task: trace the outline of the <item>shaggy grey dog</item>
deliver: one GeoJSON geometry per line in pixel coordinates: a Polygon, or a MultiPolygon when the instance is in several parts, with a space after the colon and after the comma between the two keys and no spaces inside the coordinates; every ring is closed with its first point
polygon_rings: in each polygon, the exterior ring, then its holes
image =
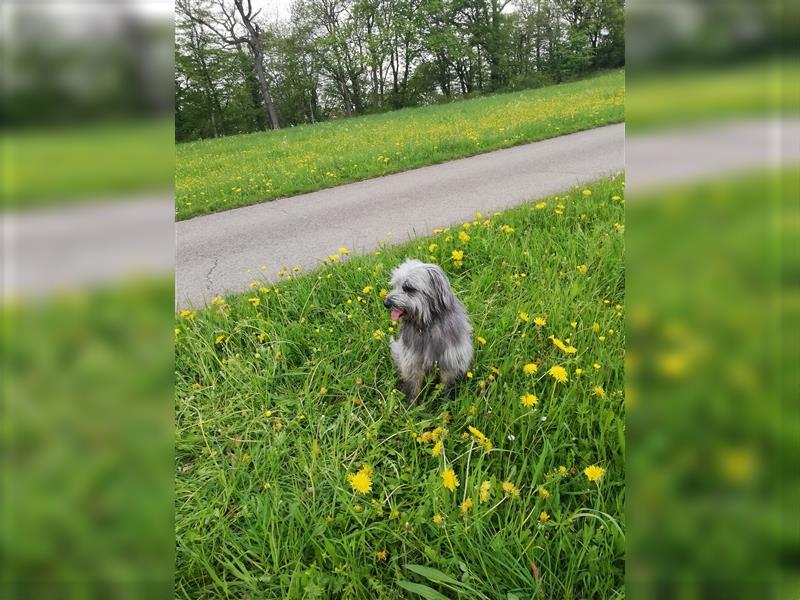
{"type": "Polygon", "coordinates": [[[469,370],[473,354],[471,325],[464,306],[454,295],[446,275],[439,266],[410,258],[393,270],[391,281],[392,290],[385,296],[384,304],[391,312],[391,319],[399,322],[399,339],[391,338],[390,343],[392,356],[400,376],[402,390],[413,403],[417,399],[426,375],[439,368],[441,382],[449,389],[469,370]]]}

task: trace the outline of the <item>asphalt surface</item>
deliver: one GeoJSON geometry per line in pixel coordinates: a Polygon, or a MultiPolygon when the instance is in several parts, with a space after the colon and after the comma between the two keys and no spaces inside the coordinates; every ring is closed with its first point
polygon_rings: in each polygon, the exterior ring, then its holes
{"type": "Polygon", "coordinates": [[[245,290],[253,279],[275,280],[280,269],[299,266],[305,271],[318,266],[322,260],[344,246],[355,254],[362,254],[377,248],[381,240],[391,243],[402,243],[411,237],[429,235],[434,228],[473,219],[476,211],[487,213],[553,194],[622,171],[624,167],[624,125],[617,124],[529,144],[301,195],[177,222],[176,303],[179,307],[202,306],[217,294],[245,290]]]}
{"type": "Polygon", "coordinates": [[[169,192],[123,199],[113,198],[17,213],[3,213],[0,217],[2,232],[2,283],[3,301],[9,301],[21,297],[43,297],[56,292],[82,290],[93,287],[100,287],[141,277],[171,277],[175,267],[174,232],[174,198],[169,192]]]}

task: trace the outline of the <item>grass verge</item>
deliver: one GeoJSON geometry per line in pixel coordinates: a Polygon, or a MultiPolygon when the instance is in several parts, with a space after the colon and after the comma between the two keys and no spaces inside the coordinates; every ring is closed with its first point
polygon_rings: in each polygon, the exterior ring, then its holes
{"type": "Polygon", "coordinates": [[[475,221],[402,246],[383,249],[370,256],[340,260],[276,286],[255,285],[250,293],[215,300],[207,310],[180,312],[176,324],[176,596],[194,599],[224,596],[285,597],[403,598],[411,592],[433,599],[436,592],[473,598],[580,597],[610,598],[622,592],[624,565],[623,266],[623,182],[619,177],[502,213],[477,216],[475,221]],[[396,332],[380,299],[391,269],[408,256],[440,262],[472,317],[477,354],[471,371],[453,399],[444,400],[431,382],[421,403],[410,407],[397,393],[387,338],[396,332]],[[443,484],[450,469],[459,483],[452,491],[443,484]]]}
{"type": "Polygon", "coordinates": [[[584,80],[520,92],[488,96],[441,105],[417,108],[287,129],[180,144],[177,148],[176,188],[176,218],[180,219],[316,190],[538,140],[621,121],[624,115],[624,71],[618,70],[584,80]]]}
{"type": "Polygon", "coordinates": [[[632,77],[626,92],[626,129],[633,132],[643,132],[684,125],[747,118],[769,118],[781,115],[798,117],[798,82],[800,78],[800,61],[788,60],[784,63],[766,61],[726,67],[714,70],[706,68],[632,77]]]}
{"type": "Polygon", "coordinates": [[[123,194],[127,195],[169,189],[174,179],[173,121],[169,119],[102,124],[59,130],[45,130],[10,132],[4,139],[4,152],[7,162],[3,199],[4,208],[23,209],[54,205],[97,198],[105,200],[123,194]]]}

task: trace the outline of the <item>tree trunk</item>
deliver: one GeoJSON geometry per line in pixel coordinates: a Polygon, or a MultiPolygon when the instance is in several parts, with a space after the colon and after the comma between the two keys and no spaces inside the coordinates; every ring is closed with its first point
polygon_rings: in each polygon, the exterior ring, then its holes
{"type": "Polygon", "coordinates": [[[273,129],[279,129],[280,127],[277,114],[275,110],[264,67],[264,55],[261,45],[260,32],[258,27],[251,19],[251,12],[249,5],[246,13],[243,4],[243,0],[235,0],[235,5],[248,32],[247,43],[251,51],[253,59],[254,67],[260,90],[269,120],[273,129]]]}
{"type": "Polygon", "coordinates": [[[267,113],[272,129],[276,130],[280,128],[278,117],[274,107],[274,105],[264,69],[263,54],[261,50],[259,41],[257,40],[250,44],[254,54],[254,65],[260,91],[263,98],[267,113]]]}

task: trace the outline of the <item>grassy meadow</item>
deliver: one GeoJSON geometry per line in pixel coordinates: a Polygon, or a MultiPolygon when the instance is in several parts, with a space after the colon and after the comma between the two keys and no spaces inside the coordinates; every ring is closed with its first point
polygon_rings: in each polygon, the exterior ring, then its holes
{"type": "Polygon", "coordinates": [[[643,132],[691,124],[701,124],[734,119],[775,117],[782,114],[796,117],[800,111],[798,103],[798,82],[800,78],[800,61],[788,60],[782,63],[764,61],[715,69],[678,70],[671,73],[637,74],[626,89],[626,127],[628,131],[643,132]]]}
{"type": "Polygon", "coordinates": [[[173,184],[174,172],[173,121],[164,119],[99,124],[52,130],[12,131],[4,138],[4,149],[8,167],[3,189],[3,208],[26,209],[97,198],[107,200],[118,196],[166,190],[173,184]]]}
{"type": "Polygon", "coordinates": [[[327,265],[306,275],[290,270],[278,286],[254,281],[250,292],[213,300],[209,308],[180,312],[176,318],[176,598],[469,598],[510,600],[528,598],[610,598],[624,596],[625,522],[623,363],[624,333],[624,181],[617,177],[500,213],[476,215],[475,221],[363,257],[351,257],[345,249],[333,249],[327,265]],[[433,381],[413,407],[398,393],[387,340],[396,330],[381,302],[392,268],[408,256],[440,263],[472,317],[476,355],[471,371],[454,398],[443,398],[433,381]]]}
{"type": "Polygon", "coordinates": [[[624,116],[624,70],[618,70],[579,81],[524,91],[483,97],[444,104],[266,132],[179,144],[176,159],[176,219],[182,219],[387,174],[622,121],[624,116]]]}

